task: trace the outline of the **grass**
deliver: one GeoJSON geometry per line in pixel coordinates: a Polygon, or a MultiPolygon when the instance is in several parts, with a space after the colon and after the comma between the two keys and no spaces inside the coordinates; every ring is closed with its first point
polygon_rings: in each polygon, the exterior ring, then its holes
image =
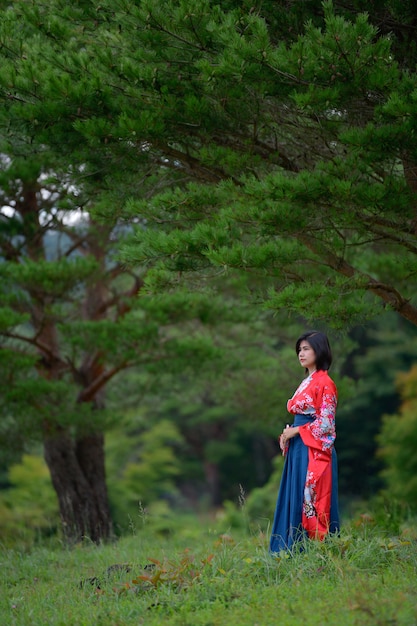
{"type": "Polygon", "coordinates": [[[189,517],[174,518],[162,526],[151,521],[137,532],[112,544],[100,546],[84,543],[69,549],[61,545],[33,547],[30,551],[4,550],[0,551],[0,615],[2,624],[32,626],[159,626],[163,624],[179,626],[220,626],[234,624],[241,626],[310,625],[417,625],[417,541],[405,535],[390,537],[376,526],[345,527],[340,537],[333,537],[322,543],[309,541],[302,552],[272,557],[267,550],[268,538],[263,534],[223,528],[221,523],[189,517]]]}

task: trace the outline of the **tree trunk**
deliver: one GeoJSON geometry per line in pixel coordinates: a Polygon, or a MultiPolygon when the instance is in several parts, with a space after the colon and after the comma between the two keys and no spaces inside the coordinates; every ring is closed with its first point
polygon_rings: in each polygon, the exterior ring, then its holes
{"type": "Polygon", "coordinates": [[[222,503],[220,483],[220,476],[219,467],[217,463],[212,462],[208,461],[204,461],[204,471],[206,480],[209,490],[212,506],[220,506],[222,503]]]}
{"type": "Polygon", "coordinates": [[[62,526],[66,540],[71,543],[79,542],[86,537],[90,538],[93,542],[98,543],[111,537],[112,533],[112,525],[108,503],[104,464],[104,438],[102,434],[91,434],[74,441],[67,432],[58,432],[53,435],[46,437],[44,441],[44,455],[51,474],[52,482],[58,497],[62,526]]]}

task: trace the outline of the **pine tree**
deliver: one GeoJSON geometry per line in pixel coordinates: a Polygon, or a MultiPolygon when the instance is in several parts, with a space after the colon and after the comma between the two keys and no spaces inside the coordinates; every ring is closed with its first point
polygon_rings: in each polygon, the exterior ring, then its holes
{"type": "MultiPolygon", "coordinates": [[[[141,159],[147,165],[154,191],[169,190],[152,201],[143,198],[127,205],[125,214],[146,219],[147,229],[139,228],[136,245],[126,249],[125,259],[132,263],[155,260],[170,271],[204,270],[209,267],[234,268],[269,275],[267,306],[293,310],[314,319],[321,318],[340,327],[369,318],[388,305],[416,325],[417,315],[409,285],[415,272],[415,185],[416,173],[414,92],[416,88],[413,45],[407,33],[414,20],[414,8],[391,2],[378,3],[372,16],[359,12],[363,4],[310,3],[302,8],[276,3],[276,15],[271,5],[247,7],[235,2],[174,2],[109,0],[98,4],[79,2],[69,9],[60,2],[42,2],[25,10],[25,18],[43,44],[26,49],[24,62],[19,56],[4,84],[9,99],[14,97],[10,84],[20,91],[32,80],[30,124],[43,127],[43,137],[61,144],[75,162],[85,160],[87,147],[101,169],[104,161],[130,173],[141,159]],[[371,24],[382,17],[383,32],[393,23],[393,35],[388,37],[371,24]],[[287,6],[287,19],[278,19],[287,6]]],[[[27,125],[27,101],[13,111],[27,125]]]]}
{"type": "Polygon", "coordinates": [[[198,183],[168,191],[151,202],[131,202],[130,210],[157,222],[157,232],[138,232],[136,242],[126,249],[125,259],[132,263],[153,260],[172,271],[201,270],[211,265],[227,270],[234,268],[270,276],[266,306],[282,308],[341,327],[370,318],[388,306],[416,325],[417,313],[412,286],[416,265],[415,190],[417,156],[414,143],[416,75],[404,66],[407,57],[396,59],[394,52],[401,49],[379,33],[364,13],[348,20],[334,12],[331,2],[324,3],[325,14],[320,27],[310,22],[296,41],[274,43],[265,20],[255,12],[244,14],[236,10],[225,13],[204,3],[193,9],[187,4],[149,2],[137,10],[138,28],[134,47],[143,62],[133,66],[150,91],[149,106],[157,113],[161,132],[154,144],[165,150],[167,166],[182,168],[184,179],[191,175],[198,183]]]}
{"type": "MultiPolygon", "coordinates": [[[[0,316],[3,427],[1,434],[4,445],[19,451],[26,449],[31,441],[41,439],[59,504],[64,533],[71,542],[87,536],[97,543],[113,534],[105,476],[104,433],[112,418],[105,409],[105,386],[118,373],[135,365],[158,367],[189,367],[215,352],[201,322],[219,305],[211,295],[185,301],[181,293],[170,299],[137,298],[143,288],[142,269],[132,272],[123,267],[114,254],[130,225],[119,217],[128,193],[153,194],[152,164],[125,143],[121,168],[116,153],[106,149],[107,137],[84,141],[77,125],[80,108],[110,116],[112,103],[87,70],[82,52],[72,39],[64,44],[72,28],[75,33],[84,19],[89,21],[88,2],[69,8],[56,2],[34,5],[19,3],[5,9],[1,27],[3,72],[1,78],[1,95],[4,106],[0,116],[1,189],[0,246],[1,301],[0,316]],[[175,324],[184,324],[193,319],[195,328],[175,329],[175,324]],[[80,79],[71,83],[69,75],[80,79]]],[[[104,130],[99,119],[96,130],[104,130]]]]}

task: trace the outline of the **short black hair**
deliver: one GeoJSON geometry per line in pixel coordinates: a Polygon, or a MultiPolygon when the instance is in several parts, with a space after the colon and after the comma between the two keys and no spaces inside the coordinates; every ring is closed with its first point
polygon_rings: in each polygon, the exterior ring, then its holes
{"type": "Polygon", "coordinates": [[[329,341],[326,335],[319,331],[312,330],[305,333],[299,337],[296,343],[296,354],[298,355],[300,351],[300,345],[302,341],[307,341],[314,351],[316,358],[316,370],[327,370],[330,368],[332,361],[332,355],[329,341]]]}

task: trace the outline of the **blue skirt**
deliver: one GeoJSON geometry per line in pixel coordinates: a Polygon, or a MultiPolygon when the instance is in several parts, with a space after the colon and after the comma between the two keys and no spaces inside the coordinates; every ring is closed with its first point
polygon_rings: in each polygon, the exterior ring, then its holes
{"type": "MultiPolygon", "coordinates": [[[[288,550],[297,542],[307,537],[307,533],[302,527],[302,513],[308,461],[308,448],[303,442],[299,435],[290,440],[282,475],[270,540],[270,551],[277,554],[282,550],[288,550]]],[[[329,533],[336,533],[339,529],[337,459],[334,447],[332,453],[332,487],[329,533]]],[[[300,426],[313,421],[315,417],[310,417],[306,415],[295,415],[293,426],[300,426]]]]}

